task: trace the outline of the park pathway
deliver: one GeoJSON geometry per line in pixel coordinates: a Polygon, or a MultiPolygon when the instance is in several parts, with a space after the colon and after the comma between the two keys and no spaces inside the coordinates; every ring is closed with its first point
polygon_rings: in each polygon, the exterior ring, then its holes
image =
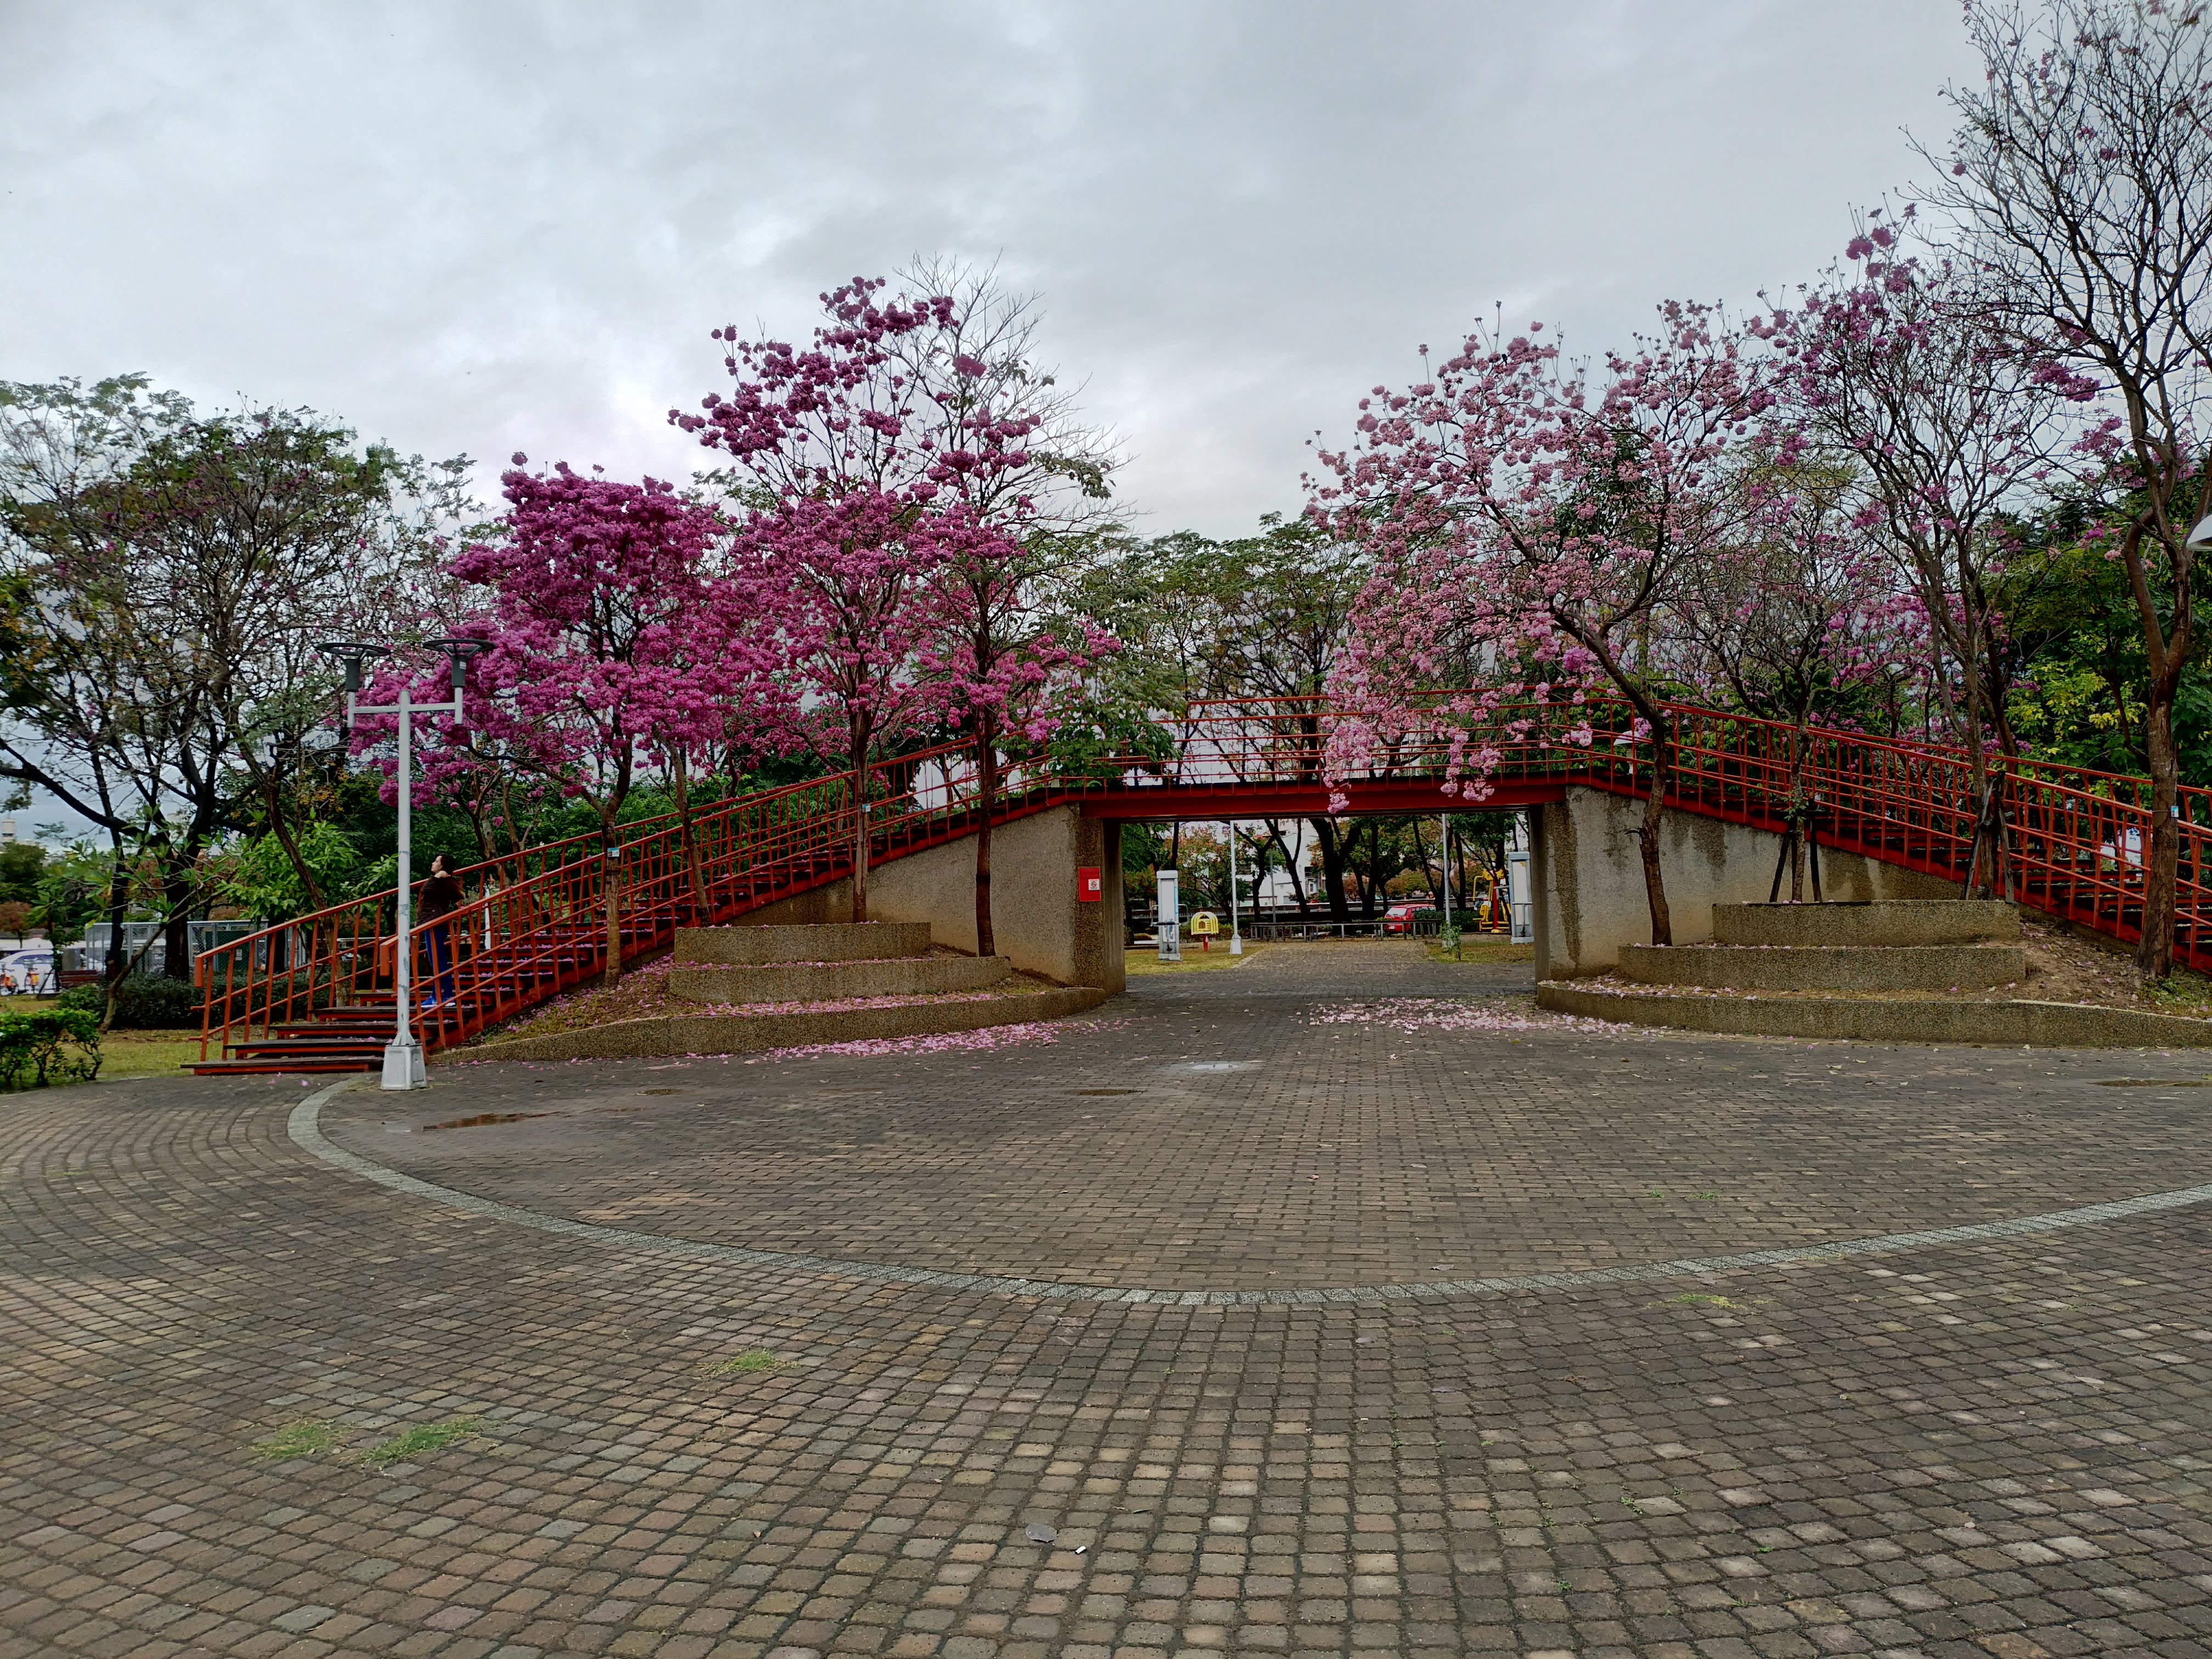
{"type": "Polygon", "coordinates": [[[416,1097],[288,1079],[144,1080],[9,1097],[0,1110],[0,1655],[923,1656],[1453,1653],[1743,1659],[1856,1652],[1968,1659],[2212,1652],[2212,1152],[2200,1058],[1696,1038],[1577,1026],[1530,1011],[1525,968],[1438,965],[1413,945],[1285,946],[1231,969],[1149,976],[1083,1021],[877,1054],[441,1068],[416,1097]]]}

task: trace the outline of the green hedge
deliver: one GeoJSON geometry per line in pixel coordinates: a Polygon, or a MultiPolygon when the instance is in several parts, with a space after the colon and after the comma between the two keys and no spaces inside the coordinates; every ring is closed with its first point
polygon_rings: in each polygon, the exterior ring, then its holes
{"type": "MultiPolygon", "coordinates": [[[[118,1029],[198,1029],[202,1024],[203,993],[196,984],[157,975],[132,975],[120,981],[114,1026],[118,1029]]],[[[90,983],[64,993],[55,1006],[61,1009],[89,1012],[96,1022],[106,1008],[106,985],[90,983]]]]}
{"type": "Polygon", "coordinates": [[[26,1012],[0,1012],[0,1090],[47,1086],[51,1083],[93,1079],[101,1065],[100,1037],[96,1014],[57,1006],[26,1012]]]}

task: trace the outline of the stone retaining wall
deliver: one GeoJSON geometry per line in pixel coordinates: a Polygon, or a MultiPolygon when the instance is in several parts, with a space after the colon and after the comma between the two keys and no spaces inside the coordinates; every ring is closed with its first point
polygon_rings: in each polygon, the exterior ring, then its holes
{"type": "Polygon", "coordinates": [[[678,963],[744,965],[854,961],[921,957],[932,947],[931,928],[927,922],[879,921],[860,924],[760,924],[748,920],[732,926],[678,928],[673,943],[673,956],[678,963]]]}
{"type": "Polygon", "coordinates": [[[449,1051],[435,1057],[438,1061],[646,1058],[744,1053],[821,1043],[934,1035],[1065,1016],[1096,1007],[1112,994],[1098,988],[1079,987],[1023,995],[819,1012],[678,1016],[624,1021],[449,1051]]]}
{"type": "Polygon", "coordinates": [[[679,965],[671,969],[668,982],[672,994],[695,1002],[724,1004],[817,1000],[896,995],[934,994],[980,989],[1007,978],[1012,969],[1005,957],[944,956],[767,965],[679,965]]]}
{"type": "Polygon", "coordinates": [[[1787,991],[1824,990],[1850,992],[1982,988],[2017,983],[2028,976],[2025,948],[2003,945],[1869,946],[1688,945],[1663,947],[1628,944],[1620,949],[1620,975],[1637,982],[1787,991]]]}

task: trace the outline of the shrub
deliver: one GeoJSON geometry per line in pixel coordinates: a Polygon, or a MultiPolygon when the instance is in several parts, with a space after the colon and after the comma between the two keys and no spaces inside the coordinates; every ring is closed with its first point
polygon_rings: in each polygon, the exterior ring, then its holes
{"type": "MultiPolygon", "coordinates": [[[[132,975],[123,979],[118,991],[115,1028],[140,1030],[198,1028],[202,1022],[203,991],[195,984],[157,975],[132,975]]],[[[64,994],[56,1006],[89,1012],[96,1022],[106,1007],[106,988],[104,982],[77,987],[64,994]]]]}
{"type": "Polygon", "coordinates": [[[50,1083],[93,1079],[102,1063],[97,1016],[78,1009],[57,1006],[25,1012],[0,1012],[0,1089],[47,1086],[50,1083]]]}

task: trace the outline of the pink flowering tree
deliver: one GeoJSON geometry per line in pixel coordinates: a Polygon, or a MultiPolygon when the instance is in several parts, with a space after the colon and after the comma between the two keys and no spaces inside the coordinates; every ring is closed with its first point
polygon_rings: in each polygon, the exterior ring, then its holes
{"type": "MultiPolygon", "coordinates": [[[[1071,398],[1034,361],[1031,302],[1000,291],[992,279],[939,261],[917,267],[905,280],[925,297],[884,296],[884,282],[861,278],[822,297],[827,317],[805,349],[716,330],[734,389],[670,418],[732,460],[721,480],[751,508],[750,586],[784,646],[784,672],[855,780],[855,802],[865,808],[876,756],[932,719],[956,719],[976,732],[982,778],[976,879],[979,951],[991,951],[989,816],[996,796],[1000,742],[1011,725],[1038,731],[1040,690],[1093,647],[1053,638],[1042,625],[1042,589],[1106,495],[1111,447],[1074,420],[1071,398]]],[[[866,918],[868,836],[865,810],[854,823],[854,918],[866,918]]]]}
{"type": "Polygon", "coordinates": [[[502,478],[508,510],[495,532],[467,546],[453,562],[450,574],[485,594],[477,621],[460,631],[486,639],[489,647],[472,665],[465,723],[564,796],[586,801],[599,821],[602,842],[608,981],[619,976],[622,959],[617,902],[620,816],[635,783],[656,757],[678,757],[714,737],[709,714],[744,666],[725,662],[708,560],[725,528],[720,518],[650,477],[636,484],[577,473],[563,464],[545,475],[525,471],[521,455],[502,478]]]}
{"type": "Polygon", "coordinates": [[[1854,470],[1836,459],[1801,453],[1786,464],[1771,454],[1752,457],[1741,483],[1753,495],[1735,541],[1696,564],[1666,620],[1692,658],[1690,678],[1725,692],[1738,708],[1790,728],[1784,816],[1790,827],[1791,899],[1804,897],[1804,834],[1814,827],[1818,805],[1807,777],[1814,727],[1852,726],[1924,657],[1925,620],[1918,602],[1898,587],[1886,555],[1859,530],[1854,470]]]}
{"type": "MultiPolygon", "coordinates": [[[[1928,623],[1931,684],[1970,756],[1977,823],[1990,821],[1987,744],[2014,754],[1995,594],[2009,548],[2010,513],[2027,505],[2050,471],[2069,407],[2094,394],[2094,384],[2012,346],[1988,327],[1983,275],[1966,265],[1914,254],[1911,221],[1893,227],[1871,215],[1838,267],[1792,311],[1778,312],[1761,324],[1787,368],[1779,377],[1790,421],[1808,445],[1838,457],[1856,472],[1856,528],[1884,552],[1928,623]]],[[[1977,835],[1969,884],[1993,837],[1977,835]]]]}
{"type": "Polygon", "coordinates": [[[2152,787],[2138,968],[2157,978],[2172,969],[2181,844],[2179,757],[2172,722],[2185,670],[2200,649],[2194,603],[2203,590],[2191,528],[2212,508],[2212,41],[2202,6],[2154,0],[1965,0],[1966,33],[1984,70],[1946,88],[1958,123],[1947,143],[1916,146],[1933,176],[1927,192],[1983,286],[1982,321],[2017,349],[2105,387],[2111,423],[2094,431],[2086,457],[2094,479],[2124,491],[2106,546],[2133,596],[2147,665],[2143,732],[2152,787]]]}
{"type": "MultiPolygon", "coordinates": [[[[1661,308],[1662,331],[1630,354],[1609,354],[1598,376],[1562,365],[1557,349],[1529,336],[1499,343],[1473,337],[1427,381],[1364,399],[1354,439],[1343,452],[1323,453],[1311,510],[1345,538],[1364,541],[1376,558],[1338,683],[1352,713],[1331,742],[1338,767],[1364,764],[1377,746],[1438,712],[1416,693],[1437,686],[1453,694],[1442,707],[1472,724],[1489,718],[1505,693],[1609,684],[1632,708],[1634,736],[1648,747],[1650,797],[1638,835],[1654,943],[1671,944],[1671,922],[1659,854],[1674,738],[1663,696],[1686,667],[1657,624],[1697,565],[1736,538],[1745,495],[1730,469],[1731,449],[1772,404],[1754,346],[1706,306],[1671,303],[1661,308]]],[[[1450,751],[1451,781],[1478,798],[1498,751],[1469,738],[1450,751]]]]}
{"type": "Polygon", "coordinates": [[[935,489],[930,517],[938,633],[926,653],[940,690],[940,707],[974,736],[977,753],[978,826],[975,842],[975,907],[979,954],[993,954],[992,818],[999,800],[1002,750],[1009,743],[1042,744],[1055,726],[1059,699],[1113,642],[1103,629],[1080,623],[1054,628],[1048,620],[1065,599],[1066,581],[1107,518],[1116,456],[1110,437],[1082,421],[1074,392],[1039,362],[1036,301],[1000,287],[991,274],[940,259],[919,263],[903,278],[921,291],[951,295],[951,308],[888,343],[898,374],[917,395],[906,429],[917,441],[913,457],[935,489]]]}
{"type": "Polygon", "coordinates": [[[922,517],[920,507],[873,489],[854,489],[835,496],[795,495],[755,516],[743,532],[742,548],[757,617],[776,656],[776,672],[798,711],[793,729],[820,755],[842,759],[853,777],[852,920],[867,921],[872,769],[884,748],[921,730],[936,705],[923,657],[937,625],[928,581],[934,550],[927,536],[915,533],[922,517]]]}
{"type": "Polygon", "coordinates": [[[1116,646],[1111,635],[1091,623],[1054,628],[1048,624],[1036,550],[960,506],[934,514],[930,527],[936,556],[931,562],[938,599],[933,633],[921,654],[934,679],[937,705],[969,728],[976,739],[978,809],[975,875],[975,908],[979,956],[996,953],[992,905],[991,820],[1000,795],[1002,748],[1010,741],[1041,745],[1059,725],[1059,710],[1079,690],[1083,672],[1116,646]]]}

